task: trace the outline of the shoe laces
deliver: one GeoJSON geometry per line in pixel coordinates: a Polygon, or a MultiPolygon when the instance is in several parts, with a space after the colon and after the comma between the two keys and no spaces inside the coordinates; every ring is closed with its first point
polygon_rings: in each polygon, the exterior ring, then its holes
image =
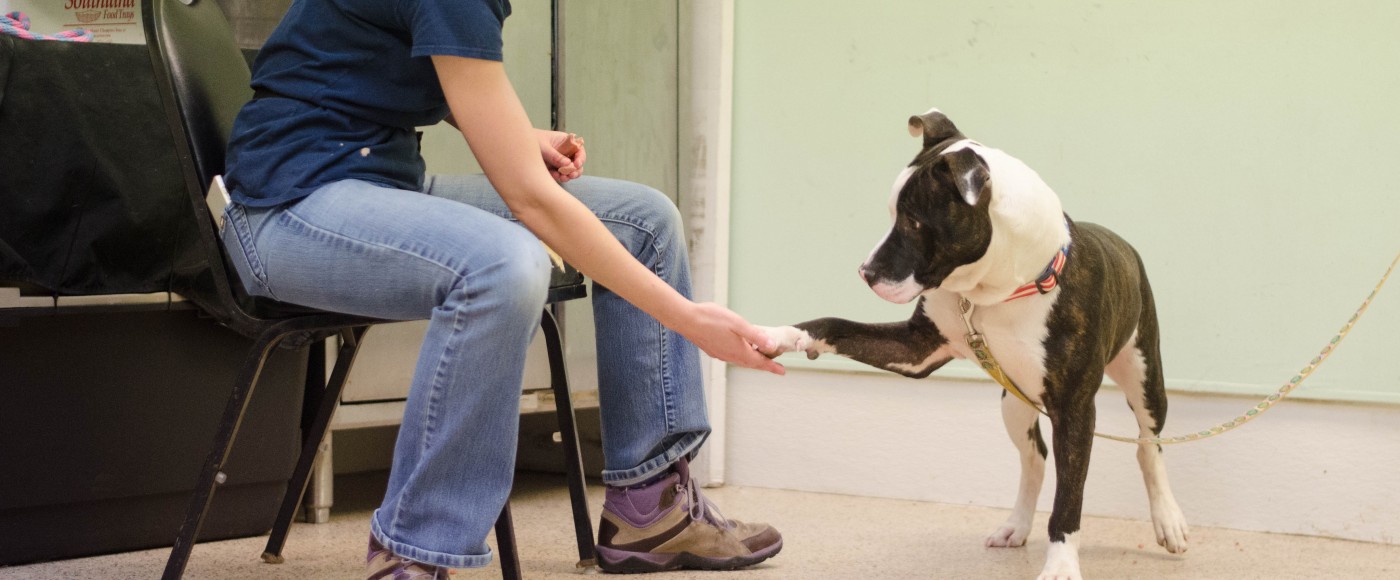
{"type": "Polygon", "coordinates": [[[688,500],[688,509],[691,519],[695,521],[706,521],[722,529],[731,529],[732,527],[728,519],[724,517],[716,505],[709,501],[700,491],[695,478],[690,478],[684,486],[678,481],[676,487],[678,493],[686,493],[688,500]]]}
{"type": "Polygon", "coordinates": [[[446,568],[436,566],[416,561],[393,554],[390,550],[381,546],[371,546],[371,550],[367,559],[372,562],[376,558],[387,555],[386,562],[393,568],[392,575],[382,576],[387,580],[435,580],[441,578],[448,578],[448,573],[446,568]]]}
{"type": "Polygon", "coordinates": [[[446,568],[439,567],[421,563],[410,560],[403,559],[400,567],[394,571],[394,575],[387,577],[393,580],[430,580],[445,579],[449,577],[446,568]]]}

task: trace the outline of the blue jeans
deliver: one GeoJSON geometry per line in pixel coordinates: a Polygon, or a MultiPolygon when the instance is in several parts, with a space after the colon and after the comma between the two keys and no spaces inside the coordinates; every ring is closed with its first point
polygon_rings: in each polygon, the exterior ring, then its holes
{"type": "MultiPolygon", "coordinates": [[[[441,176],[428,179],[423,192],[402,191],[354,179],[333,183],[300,200],[275,208],[228,207],[222,239],[249,293],[314,308],[396,320],[430,319],[410,388],[385,499],[370,521],[373,535],[396,554],[430,564],[462,568],[488,565],[492,553],[484,541],[510,493],[518,432],[519,398],[526,350],[542,314],[552,265],[540,242],[516,221],[484,176],[441,176]]],[[[645,480],[698,449],[709,433],[696,347],[599,284],[593,288],[606,483],[625,485],[645,480]]],[[[690,295],[688,261],[679,212],[665,196],[647,186],[586,176],[564,186],[594,212],[632,254],[681,293],[690,295]]]]}

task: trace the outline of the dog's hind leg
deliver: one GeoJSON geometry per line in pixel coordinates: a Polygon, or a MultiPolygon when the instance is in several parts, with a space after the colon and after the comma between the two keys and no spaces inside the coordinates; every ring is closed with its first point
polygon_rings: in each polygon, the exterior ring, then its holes
{"type": "Polygon", "coordinates": [[[989,547],[1023,547],[1030,530],[1037,502],[1044,478],[1047,449],[1040,430],[1037,411],[1020,400],[1003,391],[1001,401],[1003,419],[1007,432],[1017,449],[1021,462],[1021,474],[1017,498],[1011,514],[999,528],[986,538],[985,545],[989,547]]]}
{"type": "MultiPolygon", "coordinates": [[[[1138,422],[1140,438],[1160,436],[1166,415],[1167,405],[1155,324],[1145,324],[1108,366],[1105,371],[1121,388],[1138,422]]],[[[1189,533],[1189,528],[1170,488],[1161,446],[1153,444],[1139,444],[1137,455],[1145,483],[1157,542],[1172,553],[1186,552],[1189,533]]]]}

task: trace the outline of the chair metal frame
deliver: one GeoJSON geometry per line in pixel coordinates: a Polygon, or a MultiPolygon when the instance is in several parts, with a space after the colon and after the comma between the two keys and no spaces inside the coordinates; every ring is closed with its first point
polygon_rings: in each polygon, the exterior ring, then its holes
{"type": "MultiPolygon", "coordinates": [[[[248,297],[225,262],[227,258],[218,240],[214,217],[205,202],[206,188],[222,170],[226,143],[237,108],[251,96],[247,70],[221,10],[209,0],[142,0],[143,22],[161,104],[170,129],[209,269],[208,290],[198,305],[221,324],[254,340],[239,372],[162,576],[166,580],[181,578],[215,491],[229,480],[225,463],[265,362],[271,350],[292,335],[338,336],[340,343],[335,365],[327,377],[316,355],[307,376],[301,450],[262,558],[269,563],[283,562],[282,552],[296,509],[304,493],[317,452],[326,435],[356,355],[369,328],[382,320],[316,310],[248,297]],[[229,79],[226,68],[242,70],[242,76],[229,79]]],[[[594,564],[594,544],[574,412],[570,398],[561,334],[554,313],[546,306],[540,320],[546,343],[562,443],[581,568],[594,564]]],[[[520,568],[508,503],[497,520],[496,530],[503,575],[507,579],[520,578],[520,568]]],[[[548,304],[586,296],[586,287],[581,282],[550,289],[548,304]]]]}

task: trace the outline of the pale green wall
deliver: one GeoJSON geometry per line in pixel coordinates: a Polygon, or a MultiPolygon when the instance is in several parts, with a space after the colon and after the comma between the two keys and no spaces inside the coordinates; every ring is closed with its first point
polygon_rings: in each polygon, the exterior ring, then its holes
{"type": "MultiPolygon", "coordinates": [[[[937,105],[971,137],[1022,158],[1058,192],[1072,218],[1109,225],[1136,245],[1149,266],[1163,327],[1165,366],[1171,388],[1243,393],[1274,390],[1312,357],[1350,316],[1400,247],[1400,2],[1136,1],[941,1],[819,2],[792,0],[736,1],[732,304],[759,324],[791,323],[829,314],[870,321],[905,318],[910,307],[885,304],[857,279],[855,269],[886,230],[890,183],[919,147],[905,132],[906,117],[937,105]]],[[[1387,289],[1341,349],[1298,393],[1315,397],[1400,403],[1400,286],[1387,289]]],[[[787,356],[785,363],[844,370],[840,361],[787,356]]],[[[971,366],[951,369],[952,375],[976,376],[971,366]]]]}

